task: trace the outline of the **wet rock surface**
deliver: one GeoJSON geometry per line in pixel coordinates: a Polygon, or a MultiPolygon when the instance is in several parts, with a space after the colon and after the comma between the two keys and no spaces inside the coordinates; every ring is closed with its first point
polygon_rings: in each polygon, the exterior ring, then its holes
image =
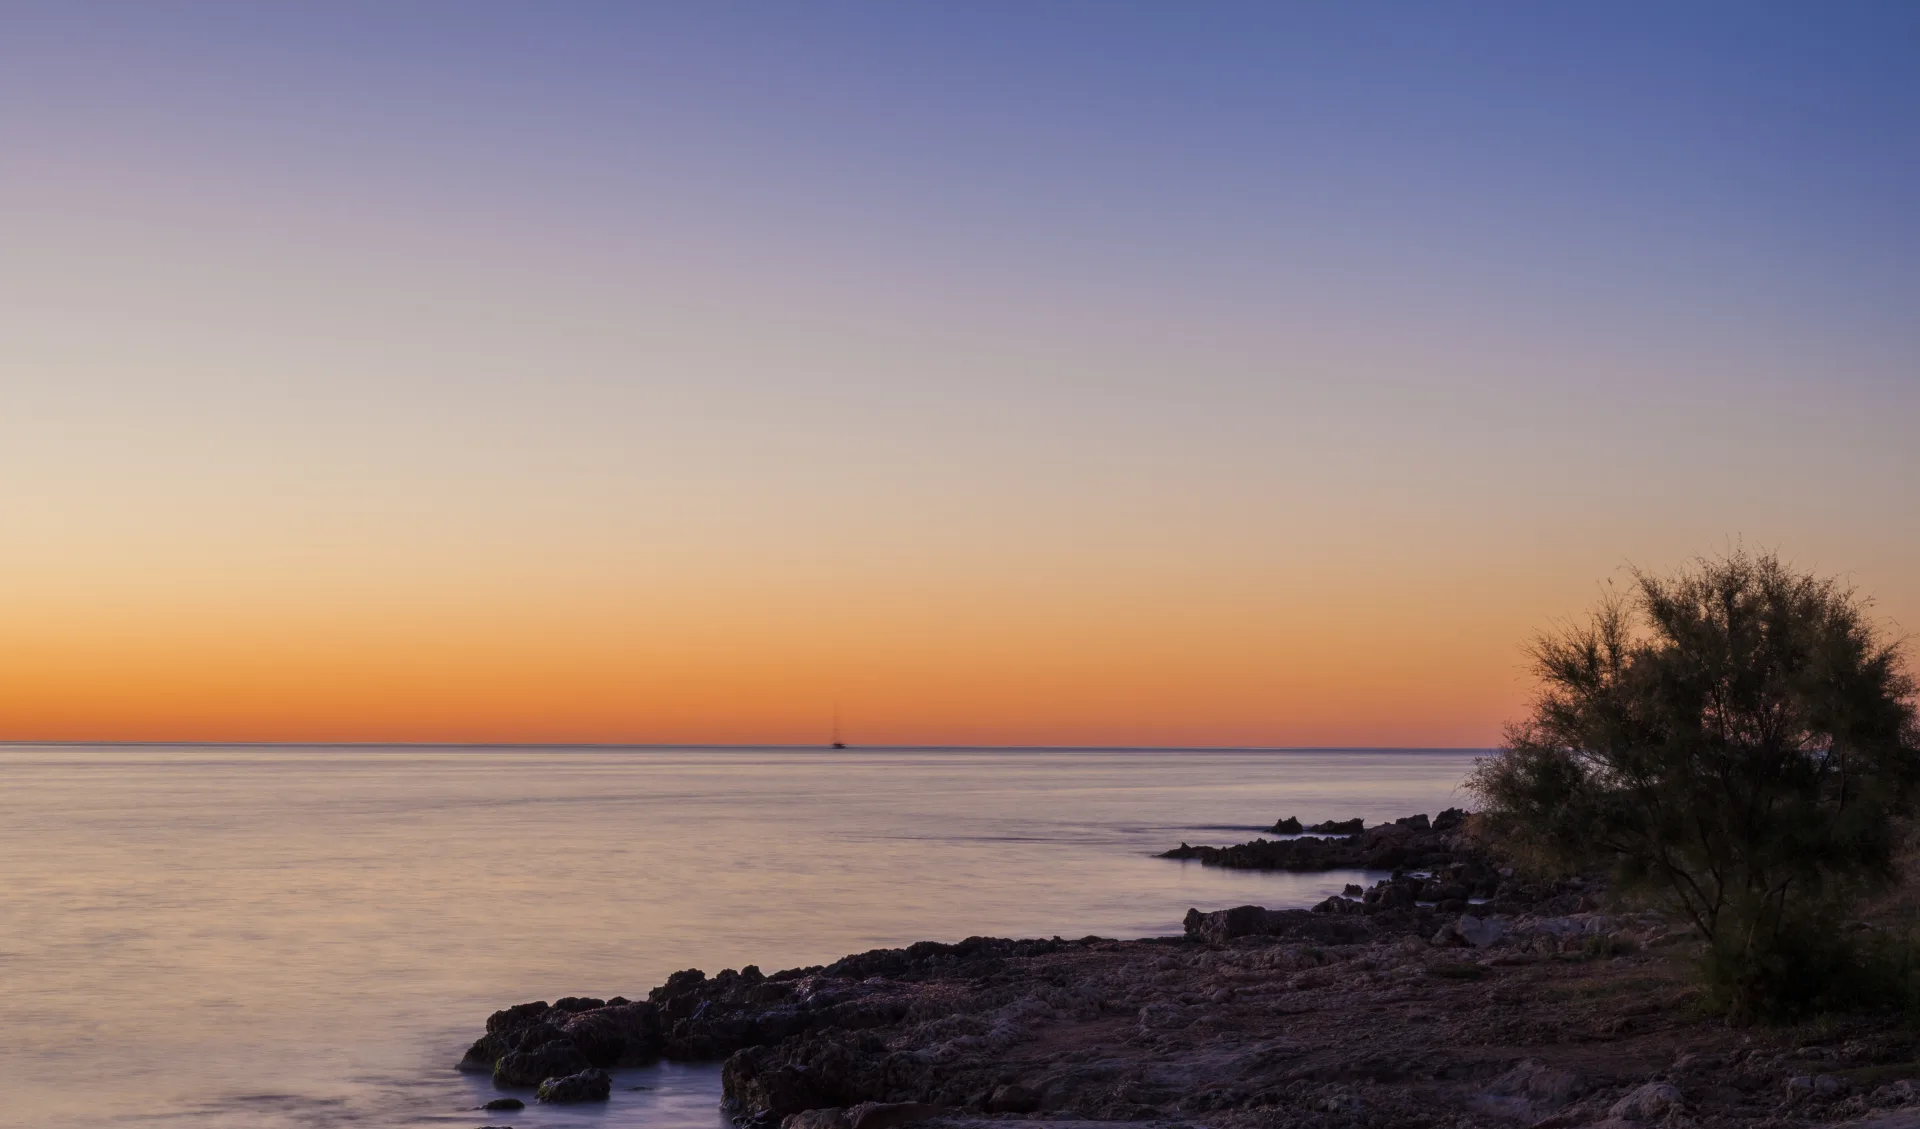
{"type": "Polygon", "coordinates": [[[543,1103],[560,1104],[608,1100],[611,1092],[611,1077],[604,1069],[590,1068],[578,1073],[561,1077],[551,1077],[538,1084],[537,1100],[543,1103]]]}

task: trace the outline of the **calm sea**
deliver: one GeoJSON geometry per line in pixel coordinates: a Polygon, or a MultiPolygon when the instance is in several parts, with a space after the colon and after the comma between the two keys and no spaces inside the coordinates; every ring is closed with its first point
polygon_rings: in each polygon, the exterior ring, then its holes
{"type": "Polygon", "coordinates": [[[1474,753],[1455,751],[888,750],[0,746],[0,997],[7,1013],[0,1053],[0,1125],[222,1129],[364,1126],[717,1127],[718,1068],[672,1066],[620,1072],[608,1106],[477,1114],[491,1087],[451,1068],[493,1008],[562,994],[639,996],[675,969],[810,965],[869,948],[977,935],[1126,937],[1177,933],[1187,907],[1310,905],[1353,876],[1233,873],[1149,857],[1180,842],[1237,843],[1281,816],[1384,819],[1452,804],[1474,753]]]}

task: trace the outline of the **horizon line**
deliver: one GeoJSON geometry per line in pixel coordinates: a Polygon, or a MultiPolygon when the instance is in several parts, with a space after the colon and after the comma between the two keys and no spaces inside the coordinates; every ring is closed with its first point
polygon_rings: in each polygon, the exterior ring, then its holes
{"type": "Polygon", "coordinates": [[[632,750],[682,749],[719,751],[738,750],[810,750],[845,752],[866,750],[907,751],[1101,751],[1198,752],[1490,752],[1494,746],[1402,745],[1058,745],[926,744],[850,744],[838,749],[826,744],[775,743],[597,742],[343,741],[41,740],[0,740],[0,748],[37,747],[246,748],[430,748],[632,750]]]}

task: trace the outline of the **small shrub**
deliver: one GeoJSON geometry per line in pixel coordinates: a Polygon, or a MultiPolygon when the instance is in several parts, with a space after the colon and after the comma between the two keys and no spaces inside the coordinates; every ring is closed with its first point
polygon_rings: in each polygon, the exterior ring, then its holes
{"type": "Polygon", "coordinates": [[[1636,571],[1631,596],[1605,600],[1588,622],[1538,638],[1531,652],[1542,687],[1529,717],[1508,729],[1503,749],[1478,763],[1468,786],[1483,802],[1482,827],[1522,858],[1562,868],[1609,866],[1622,888],[1650,894],[1685,916],[1707,943],[1706,978],[1717,999],[1736,1016],[1786,1016],[1862,995],[1861,984],[1911,976],[1885,953],[1870,972],[1840,927],[1857,901],[1894,881],[1894,818],[1908,811],[1920,776],[1912,682],[1898,647],[1871,624],[1866,603],[1837,582],[1794,571],[1772,555],[1741,552],[1663,578],[1636,571]]]}

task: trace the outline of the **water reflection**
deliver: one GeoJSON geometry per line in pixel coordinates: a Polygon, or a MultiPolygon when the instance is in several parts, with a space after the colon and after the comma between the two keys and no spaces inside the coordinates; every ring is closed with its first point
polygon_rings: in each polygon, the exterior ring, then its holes
{"type": "MultiPolygon", "coordinates": [[[[9,1037],[0,1048],[10,1119],[82,1129],[149,1121],[206,1128],[471,1123],[475,1081],[450,1070],[489,1012],[505,1003],[570,995],[637,997],[677,969],[818,964],[866,948],[972,936],[1132,936],[1176,932],[1188,906],[1309,905],[1362,876],[1236,873],[1150,857],[1175,843],[1237,843],[1281,817],[1385,819],[1453,804],[1471,753],[1319,752],[629,750],[0,747],[0,990],[9,1002],[9,1037]]],[[[600,1111],[535,1110],[495,1124],[714,1125],[711,1075],[664,1067],[654,1090],[632,1090],[600,1111]]]]}

